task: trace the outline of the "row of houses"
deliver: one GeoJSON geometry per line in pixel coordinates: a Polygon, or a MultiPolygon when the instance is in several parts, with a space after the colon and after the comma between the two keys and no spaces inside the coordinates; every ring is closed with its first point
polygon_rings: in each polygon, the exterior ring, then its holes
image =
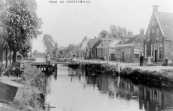
{"type": "Polygon", "coordinates": [[[173,57],[173,13],[159,12],[158,11],[158,6],[154,5],[153,8],[153,12],[147,28],[146,33],[144,33],[144,28],[139,29],[139,34],[135,35],[123,35],[117,38],[115,38],[107,36],[103,39],[101,36],[90,39],[86,37],[84,37],[83,41],[78,45],[72,45],[71,50],[68,52],[70,53],[68,57],[73,57],[74,55],[78,58],[83,59],[102,59],[111,61],[132,62],[139,62],[139,58],[141,53],[145,54],[144,55],[145,60],[149,57],[151,57],[153,62],[162,62],[167,59],[172,61],[173,57]]]}

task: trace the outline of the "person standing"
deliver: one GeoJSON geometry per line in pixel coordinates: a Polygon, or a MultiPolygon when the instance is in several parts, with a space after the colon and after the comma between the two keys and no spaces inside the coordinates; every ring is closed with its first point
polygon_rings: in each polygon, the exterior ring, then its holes
{"type": "Polygon", "coordinates": [[[143,66],[143,62],[144,56],[143,58],[143,53],[141,53],[140,56],[140,66],[143,66]]]}

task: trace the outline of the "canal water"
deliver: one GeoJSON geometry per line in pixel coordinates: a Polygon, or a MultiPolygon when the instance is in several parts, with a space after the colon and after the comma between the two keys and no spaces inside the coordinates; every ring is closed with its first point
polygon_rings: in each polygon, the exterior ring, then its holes
{"type": "Polygon", "coordinates": [[[55,107],[57,108],[51,108],[51,111],[172,111],[173,109],[173,92],[170,90],[166,90],[148,87],[141,85],[134,85],[131,81],[122,79],[121,77],[112,76],[104,74],[100,75],[97,76],[93,75],[86,76],[85,71],[85,70],[81,68],[77,69],[72,69],[66,66],[60,65],[58,65],[58,68],[57,75],[53,75],[48,78],[48,93],[46,96],[46,103],[50,104],[50,106],[55,107]]]}

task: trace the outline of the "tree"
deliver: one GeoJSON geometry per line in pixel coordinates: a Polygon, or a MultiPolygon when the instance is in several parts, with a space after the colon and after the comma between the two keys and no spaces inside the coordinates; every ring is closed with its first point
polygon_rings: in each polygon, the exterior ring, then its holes
{"type": "Polygon", "coordinates": [[[57,41],[54,46],[53,53],[53,57],[56,58],[57,56],[58,50],[58,46],[57,41]]]}
{"type": "Polygon", "coordinates": [[[36,13],[37,7],[35,0],[3,0],[5,1],[4,5],[4,9],[2,11],[0,15],[0,20],[1,26],[3,29],[3,36],[8,45],[10,50],[13,51],[13,62],[16,62],[16,58],[17,52],[18,51],[25,49],[26,46],[24,46],[34,38],[37,38],[38,35],[42,33],[41,32],[39,29],[41,28],[42,20],[43,19],[38,18],[36,13]]]}
{"type": "Polygon", "coordinates": [[[51,35],[45,34],[44,33],[43,39],[43,43],[46,49],[46,52],[49,52],[50,56],[53,57],[53,53],[55,42],[52,37],[51,35]]]}
{"type": "Polygon", "coordinates": [[[33,53],[34,57],[36,55],[38,55],[38,51],[36,50],[34,50],[33,53]]]}
{"type": "Polygon", "coordinates": [[[24,57],[28,57],[28,52],[30,52],[32,48],[31,43],[31,41],[29,41],[25,43],[27,44],[23,45],[25,46],[21,48],[20,52],[23,56],[24,57]]]}
{"type": "Polygon", "coordinates": [[[105,30],[102,30],[99,35],[103,38],[106,38],[109,33],[105,30]]]}
{"type": "Polygon", "coordinates": [[[110,25],[110,34],[115,38],[117,38],[123,35],[126,35],[127,33],[127,29],[126,28],[114,25],[110,25]]]}

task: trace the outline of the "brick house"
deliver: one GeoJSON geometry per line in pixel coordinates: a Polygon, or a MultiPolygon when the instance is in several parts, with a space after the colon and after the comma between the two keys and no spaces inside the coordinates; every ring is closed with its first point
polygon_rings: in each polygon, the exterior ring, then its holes
{"type": "Polygon", "coordinates": [[[95,45],[98,40],[99,39],[95,37],[94,39],[89,39],[87,46],[87,57],[88,59],[92,59],[94,55],[93,55],[92,51],[92,47],[95,45]]]}
{"type": "Polygon", "coordinates": [[[91,58],[94,59],[98,59],[97,52],[97,48],[101,43],[101,39],[99,38],[97,38],[95,42],[95,44],[92,44],[94,45],[90,48],[91,58]]]}
{"type": "Polygon", "coordinates": [[[114,39],[112,38],[101,38],[101,43],[98,45],[97,50],[97,58],[104,58],[105,60],[109,60],[109,46],[108,48],[109,43],[114,39]]]}
{"type": "Polygon", "coordinates": [[[108,45],[108,47],[107,45],[109,52],[108,50],[109,54],[109,60],[111,61],[115,61],[115,46],[119,43],[121,39],[113,39],[108,45]]]}
{"type": "Polygon", "coordinates": [[[115,60],[118,61],[131,63],[135,62],[139,62],[140,53],[144,52],[143,51],[143,47],[144,35],[144,29],[141,29],[140,32],[140,34],[136,35],[125,35],[120,38],[121,39],[119,43],[116,45],[115,46],[115,60]]]}
{"type": "Polygon", "coordinates": [[[158,7],[159,6],[155,5],[153,7],[153,12],[151,16],[151,17],[146,34],[144,44],[144,54],[145,58],[150,57],[148,56],[152,57],[152,61],[155,62],[162,62],[166,59],[171,60],[173,59],[173,52],[172,54],[173,48],[173,13],[159,12],[158,11],[158,7]]]}

